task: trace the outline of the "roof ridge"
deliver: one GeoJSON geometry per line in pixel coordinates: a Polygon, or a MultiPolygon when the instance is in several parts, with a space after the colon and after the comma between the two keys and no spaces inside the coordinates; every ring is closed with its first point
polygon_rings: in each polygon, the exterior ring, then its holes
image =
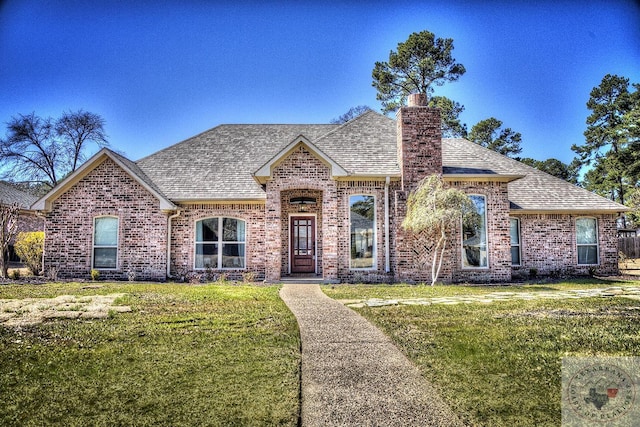
{"type": "Polygon", "coordinates": [[[366,116],[373,114],[385,118],[389,120],[393,120],[386,116],[375,111],[371,109],[346,122],[339,125],[339,126],[316,139],[316,142],[326,138],[344,128],[352,125],[366,116]]]}

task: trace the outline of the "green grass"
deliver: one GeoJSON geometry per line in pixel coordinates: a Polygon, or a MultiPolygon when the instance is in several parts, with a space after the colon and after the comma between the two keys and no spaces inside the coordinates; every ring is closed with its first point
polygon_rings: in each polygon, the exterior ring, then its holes
{"type": "MultiPolygon", "coordinates": [[[[436,386],[454,410],[470,425],[493,426],[555,426],[561,424],[561,361],[563,356],[640,356],[640,302],[621,298],[588,298],[579,300],[553,300],[497,302],[491,304],[365,307],[356,310],[381,328],[436,386]]],[[[335,299],[350,299],[448,296],[471,293],[480,294],[500,290],[536,292],[540,290],[603,287],[621,284],[595,281],[574,281],[565,283],[503,288],[499,287],[423,286],[339,286],[322,288],[326,294],[335,299]]]]}
{"type": "Polygon", "coordinates": [[[299,335],[295,319],[278,296],[278,288],[242,286],[105,283],[99,289],[84,289],[88,284],[64,284],[0,286],[0,298],[53,297],[64,294],[89,295],[126,292],[115,304],[132,306],[133,313],[113,314],[107,319],[86,321],[58,320],[20,329],[0,328],[0,425],[110,426],[115,425],[154,426],[296,425],[299,411],[299,335]]]}

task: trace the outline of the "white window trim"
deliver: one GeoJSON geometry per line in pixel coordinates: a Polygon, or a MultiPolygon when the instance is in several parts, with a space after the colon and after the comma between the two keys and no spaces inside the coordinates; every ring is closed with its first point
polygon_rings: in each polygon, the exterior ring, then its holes
{"type": "Polygon", "coordinates": [[[597,217],[590,217],[584,216],[582,217],[577,217],[575,221],[574,228],[575,232],[576,252],[576,264],[579,266],[595,266],[600,265],[600,259],[599,236],[599,222],[597,217]],[[595,220],[595,230],[596,240],[595,244],[596,248],[596,264],[584,263],[579,263],[579,247],[590,246],[594,246],[594,244],[578,244],[577,225],[578,221],[582,219],[591,219],[595,220]]]}
{"type": "Polygon", "coordinates": [[[91,263],[92,269],[103,271],[117,271],[119,263],[119,245],[120,241],[119,237],[120,229],[120,218],[115,215],[98,215],[93,218],[92,243],[91,259],[91,263]],[[116,245],[114,246],[96,245],[95,243],[96,221],[101,218],[113,218],[117,220],[116,245]],[[95,267],[95,249],[106,248],[114,248],[115,247],[116,251],[115,267],[113,268],[95,267]]]}
{"type": "Polygon", "coordinates": [[[521,226],[521,222],[520,218],[512,217],[509,218],[510,222],[510,228],[511,226],[511,220],[516,220],[517,222],[517,228],[518,238],[519,244],[515,245],[511,242],[510,243],[510,248],[514,246],[518,247],[519,259],[519,263],[515,264],[513,262],[513,258],[511,265],[514,267],[518,267],[522,266],[522,241],[521,226]]]}
{"type": "Polygon", "coordinates": [[[377,203],[377,198],[375,194],[359,193],[349,194],[347,199],[348,203],[349,219],[349,229],[348,233],[349,243],[349,250],[348,254],[349,264],[349,270],[356,271],[373,271],[377,270],[377,242],[378,236],[377,203]],[[373,243],[373,248],[372,252],[373,262],[372,267],[366,267],[360,268],[352,267],[351,248],[351,204],[350,199],[354,196],[369,196],[374,198],[374,225],[373,230],[374,234],[373,243]]]}
{"type": "Polygon", "coordinates": [[[292,274],[291,271],[292,260],[291,256],[292,250],[291,246],[292,234],[292,224],[291,217],[314,217],[314,261],[315,265],[314,270],[314,274],[318,274],[318,238],[317,240],[318,232],[318,227],[317,214],[313,213],[302,213],[289,213],[289,217],[288,244],[287,243],[288,251],[288,274],[292,274]]]}
{"type": "Polygon", "coordinates": [[[231,216],[212,216],[195,220],[193,230],[194,237],[193,254],[193,266],[194,270],[201,271],[207,270],[207,267],[196,267],[197,244],[218,244],[217,267],[208,267],[217,270],[247,270],[247,247],[248,235],[247,222],[245,219],[231,216]],[[229,267],[222,267],[222,247],[225,243],[230,244],[244,244],[244,266],[239,268],[229,267]],[[245,241],[228,241],[222,240],[223,236],[224,236],[222,228],[224,219],[233,219],[239,221],[243,221],[245,225],[245,241]],[[218,219],[218,231],[219,241],[203,242],[197,240],[197,223],[208,219],[218,219]]]}
{"type": "Polygon", "coordinates": [[[460,256],[461,268],[466,271],[473,270],[490,270],[490,253],[489,249],[490,245],[489,239],[488,224],[488,215],[487,200],[487,196],[483,194],[468,194],[469,197],[473,196],[482,197],[484,200],[484,211],[485,209],[484,222],[485,238],[487,265],[485,266],[464,266],[464,260],[465,258],[463,254],[464,248],[464,225],[461,217],[461,227],[460,256]]]}

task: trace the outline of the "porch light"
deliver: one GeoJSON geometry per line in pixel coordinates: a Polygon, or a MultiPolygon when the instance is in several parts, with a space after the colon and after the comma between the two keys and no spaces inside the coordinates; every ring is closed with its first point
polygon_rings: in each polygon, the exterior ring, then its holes
{"type": "Polygon", "coordinates": [[[303,197],[294,197],[290,199],[290,204],[295,205],[309,205],[314,204],[316,203],[316,199],[317,198],[301,196],[303,197]]]}
{"type": "Polygon", "coordinates": [[[298,212],[306,212],[307,210],[307,205],[317,204],[316,203],[316,198],[310,197],[300,196],[302,197],[292,197],[290,200],[290,204],[293,205],[298,205],[298,212]]]}

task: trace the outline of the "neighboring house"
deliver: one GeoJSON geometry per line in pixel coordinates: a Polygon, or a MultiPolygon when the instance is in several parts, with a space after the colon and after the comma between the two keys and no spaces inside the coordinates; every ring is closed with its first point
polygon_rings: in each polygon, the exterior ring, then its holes
{"type": "MultiPolygon", "coordinates": [[[[38,200],[38,197],[18,189],[14,186],[8,183],[0,181],[0,205],[17,205],[19,209],[17,232],[41,231],[45,228],[43,218],[37,216],[35,212],[29,209],[31,205],[38,200]]],[[[19,261],[13,250],[13,241],[9,246],[9,257],[10,261],[19,261]]]]}
{"type": "Polygon", "coordinates": [[[616,274],[617,268],[616,217],[627,208],[465,140],[441,138],[439,110],[424,106],[426,98],[415,94],[394,120],[371,111],[343,125],[221,125],[135,162],[104,148],[33,206],[45,216],[45,268],[56,268],[60,277],[88,277],[91,269],[100,269],[103,279],[124,279],[130,271],[139,279],[162,280],[197,272],[225,273],[231,278],[240,278],[245,271],[253,274],[272,283],[294,276],[313,276],[328,281],[422,281],[430,278],[429,241],[401,230],[408,194],[427,175],[440,173],[448,185],[469,193],[482,219],[476,227],[459,227],[449,244],[441,278],[446,281],[507,281],[536,269],[539,274],[589,274],[616,274]]]}

